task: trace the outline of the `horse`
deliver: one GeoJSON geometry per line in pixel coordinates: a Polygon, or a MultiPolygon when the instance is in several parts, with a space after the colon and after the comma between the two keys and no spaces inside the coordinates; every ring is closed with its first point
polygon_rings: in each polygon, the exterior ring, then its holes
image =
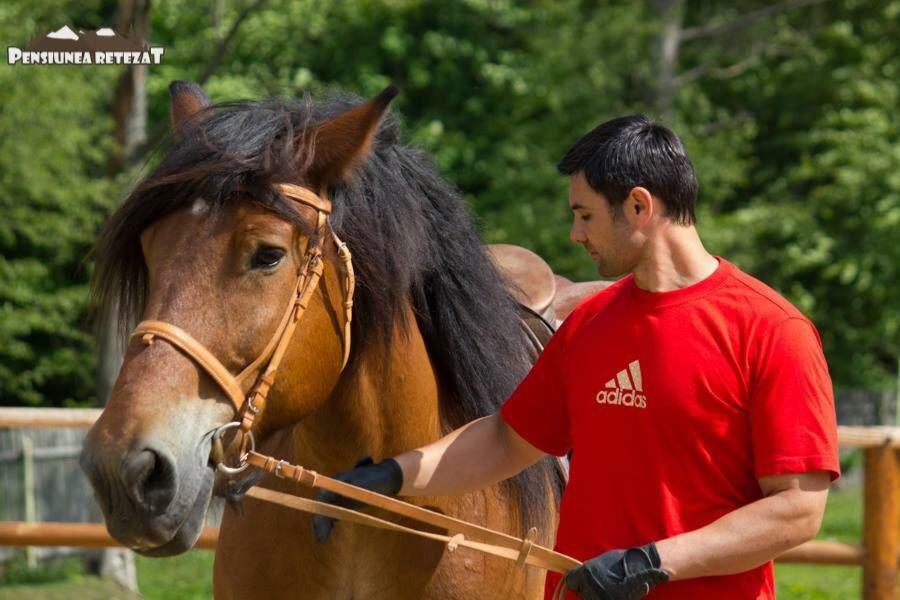
{"type": "MultiPolygon", "coordinates": [[[[175,81],[170,87],[171,140],[157,167],[141,180],[102,228],[96,244],[92,297],[99,313],[117,313],[119,331],[125,335],[139,319],[171,322],[206,347],[231,374],[240,372],[267,350],[319,225],[348,242],[357,278],[352,323],[345,311],[345,274],[335,245],[322,245],[322,277],[287,347],[264,412],[251,429],[258,447],[272,456],[328,474],[346,470],[366,455],[378,460],[431,442],[461,425],[494,412],[531,367],[528,339],[519,322],[516,304],[484,250],[472,217],[458,192],[441,176],[428,153],[403,143],[389,105],[397,90],[390,88],[368,101],[338,92],[296,100],[279,98],[213,104],[198,85],[175,81]],[[329,196],[333,213],[318,225],[316,210],[281,193],[286,183],[329,196]]],[[[541,598],[545,573],[461,548],[451,554],[440,542],[340,522],[324,544],[314,542],[310,516],[240,496],[250,484],[310,497],[312,492],[281,479],[218,476],[211,454],[215,432],[234,419],[235,409],[223,390],[189,353],[170,343],[131,338],[105,410],[86,438],[80,462],[94,489],[111,536],[145,557],[171,556],[189,550],[200,536],[211,502],[226,497],[238,510],[224,512],[212,572],[216,598],[541,598]]],[[[457,497],[409,498],[412,503],[521,537],[532,525],[541,531],[537,543],[552,544],[563,480],[559,465],[550,457],[498,485],[457,497]]]]}

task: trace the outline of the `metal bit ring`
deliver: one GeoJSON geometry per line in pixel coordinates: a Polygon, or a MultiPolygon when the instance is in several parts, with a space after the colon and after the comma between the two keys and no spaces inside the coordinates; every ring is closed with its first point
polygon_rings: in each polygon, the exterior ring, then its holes
{"type": "MultiPolygon", "coordinates": [[[[249,451],[241,455],[238,461],[238,465],[234,467],[228,466],[224,462],[220,461],[216,463],[216,470],[224,474],[231,475],[241,473],[249,467],[248,457],[250,452],[255,451],[255,440],[252,431],[247,430],[244,434],[249,437],[249,451]]],[[[236,421],[225,424],[216,429],[213,435],[213,444],[221,443],[221,437],[224,432],[231,429],[239,428],[241,423],[236,421]]]]}

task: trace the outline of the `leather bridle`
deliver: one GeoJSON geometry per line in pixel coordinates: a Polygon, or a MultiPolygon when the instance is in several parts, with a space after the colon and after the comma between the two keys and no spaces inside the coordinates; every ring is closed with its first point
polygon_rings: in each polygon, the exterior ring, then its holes
{"type": "Polygon", "coordinates": [[[274,382],[279,367],[295,331],[324,272],[324,239],[329,234],[335,245],[344,270],[344,328],[342,333],[343,351],[342,372],[348,362],[351,346],[351,326],[355,279],[350,249],[329,226],[328,217],[333,210],[330,200],[303,186],[284,183],[273,186],[280,194],[316,210],[316,226],[298,270],[294,291],[278,326],[261,354],[235,376],[205,347],[185,330],[173,324],[157,320],[144,320],[137,325],[130,337],[140,337],[145,346],[153,344],[155,338],[161,338],[179,349],[207,372],[234,405],[237,421],[228,424],[216,432],[212,458],[221,472],[233,473],[246,469],[246,451],[254,446],[252,431],[255,420],[264,410],[268,394],[274,382]],[[225,466],[220,437],[223,430],[237,428],[242,436],[240,465],[236,468],[225,466]]]}
{"type": "MultiPolygon", "coordinates": [[[[232,475],[252,466],[262,471],[315,488],[325,489],[401,516],[447,531],[446,535],[409,527],[350,509],[263,488],[253,487],[245,494],[256,499],[320,515],[373,527],[417,535],[446,544],[450,552],[461,546],[516,562],[518,566],[528,565],[563,573],[582,564],[576,560],[535,543],[538,531],[533,527],[523,539],[469,523],[327,477],[302,467],[256,452],[252,430],[255,419],[263,412],[267,397],[292,336],[323,274],[324,239],[332,206],[329,200],[307,188],[292,184],[276,184],[275,189],[285,196],[315,209],[317,214],[316,228],[304,256],[290,302],[272,338],[259,356],[235,376],[205,347],[180,327],[159,320],[145,320],[138,324],[130,338],[139,337],[145,345],[154,344],[154,338],[161,338],[179,349],[206,371],[233,403],[237,419],[218,428],[214,434],[211,458],[219,471],[232,475]],[[234,467],[225,465],[221,434],[236,427],[241,437],[239,463],[234,467]]],[[[343,357],[341,372],[346,367],[350,353],[352,311],[355,280],[351,254],[346,244],[331,230],[330,234],[344,269],[344,305],[343,357]]],[[[562,579],[554,595],[564,593],[562,579]]]]}

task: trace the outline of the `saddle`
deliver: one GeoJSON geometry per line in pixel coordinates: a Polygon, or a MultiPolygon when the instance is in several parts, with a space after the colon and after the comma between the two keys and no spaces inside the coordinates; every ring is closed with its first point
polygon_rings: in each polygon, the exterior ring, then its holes
{"type": "Polygon", "coordinates": [[[485,246],[489,256],[503,277],[508,289],[519,304],[545,321],[555,330],[582,300],[610,285],[611,281],[602,281],[574,282],[562,276],[554,274],[550,266],[537,254],[525,248],[509,244],[492,244],[485,246]]]}
{"type": "Polygon", "coordinates": [[[612,284],[612,281],[600,280],[581,282],[573,282],[562,276],[554,274],[556,282],[556,294],[553,301],[553,308],[560,322],[573,311],[580,302],[612,284]]]}

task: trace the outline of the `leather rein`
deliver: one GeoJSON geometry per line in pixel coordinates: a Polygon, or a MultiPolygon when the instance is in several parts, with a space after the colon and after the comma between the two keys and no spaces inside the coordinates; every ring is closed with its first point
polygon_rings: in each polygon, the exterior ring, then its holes
{"type": "Polygon", "coordinates": [[[292,297],[274,334],[260,355],[235,376],[206,348],[182,328],[160,320],[144,320],[137,325],[129,338],[139,337],[147,347],[159,338],[173,345],[204,369],[229,398],[235,408],[236,420],[219,427],[214,434],[211,456],[217,470],[228,475],[235,475],[252,466],[280,478],[286,478],[309,487],[328,490],[361,502],[447,531],[449,535],[436,534],[405,526],[353,510],[259,487],[250,488],[245,495],[264,501],[335,519],[422,536],[445,544],[451,552],[462,546],[516,562],[518,566],[529,565],[561,573],[581,565],[579,561],[534,543],[538,532],[533,527],[523,539],[466,522],[324,476],[302,467],[256,452],[253,431],[254,422],[262,413],[279,367],[296,329],[323,274],[324,239],[330,234],[344,270],[344,316],[342,372],[346,366],[350,355],[352,311],[355,280],[350,249],[329,226],[328,217],[333,210],[330,200],[302,186],[291,184],[275,184],[275,189],[283,195],[316,210],[316,227],[299,269],[292,297]],[[236,466],[226,465],[222,435],[229,429],[237,429],[240,437],[240,455],[236,466]]]}

